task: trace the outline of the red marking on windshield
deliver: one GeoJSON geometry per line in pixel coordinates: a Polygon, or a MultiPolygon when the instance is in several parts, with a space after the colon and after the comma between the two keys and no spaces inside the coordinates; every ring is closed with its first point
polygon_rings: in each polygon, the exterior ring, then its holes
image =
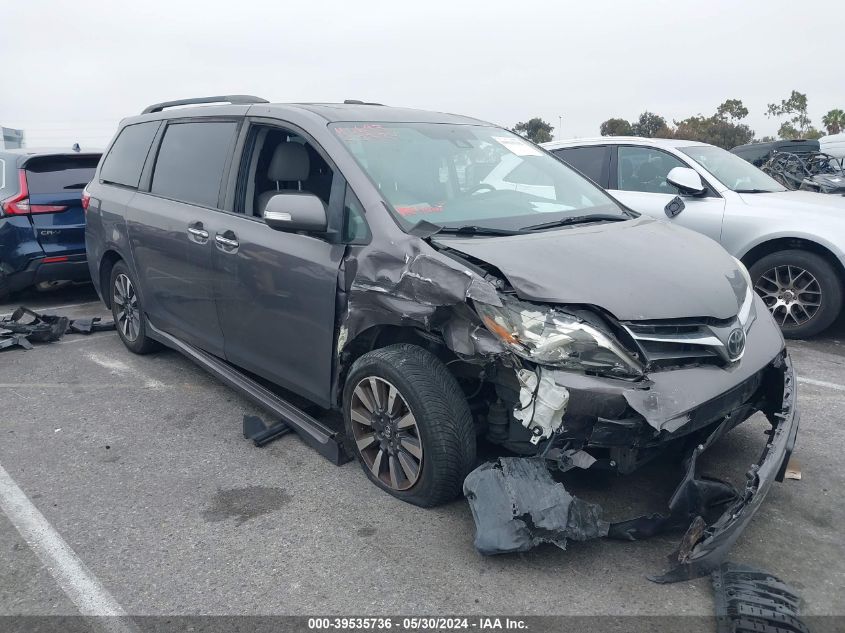
{"type": "Polygon", "coordinates": [[[437,213],[443,211],[443,205],[433,205],[417,204],[419,205],[397,206],[393,207],[400,215],[405,216],[420,214],[437,213]]]}

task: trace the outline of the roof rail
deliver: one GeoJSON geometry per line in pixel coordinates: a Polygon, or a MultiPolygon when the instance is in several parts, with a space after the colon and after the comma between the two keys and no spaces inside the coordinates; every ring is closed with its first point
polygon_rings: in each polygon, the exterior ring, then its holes
{"type": "Polygon", "coordinates": [[[353,99],[347,99],[342,103],[349,105],[367,105],[382,106],[385,104],[380,103],[370,102],[366,102],[361,100],[353,99]]]}
{"type": "Polygon", "coordinates": [[[214,103],[246,104],[263,103],[270,103],[266,100],[258,97],[247,95],[224,95],[217,96],[193,98],[169,101],[155,104],[149,106],[141,112],[144,114],[159,112],[167,108],[179,106],[190,105],[214,103]]]}

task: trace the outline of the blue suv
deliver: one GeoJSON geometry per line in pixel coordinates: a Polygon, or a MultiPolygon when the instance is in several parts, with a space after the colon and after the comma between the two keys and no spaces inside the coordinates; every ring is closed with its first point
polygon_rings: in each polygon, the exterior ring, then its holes
{"type": "Polygon", "coordinates": [[[0,300],[10,293],[39,283],[61,280],[83,281],[89,278],[85,252],[85,219],[83,194],[85,186],[92,179],[101,154],[23,149],[0,150],[0,300]]]}

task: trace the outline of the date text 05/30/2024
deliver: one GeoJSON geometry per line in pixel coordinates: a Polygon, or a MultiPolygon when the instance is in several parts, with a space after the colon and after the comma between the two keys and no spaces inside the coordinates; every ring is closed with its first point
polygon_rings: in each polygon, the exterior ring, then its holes
{"type": "Polygon", "coordinates": [[[473,630],[481,632],[503,630],[522,630],[527,629],[527,624],[523,619],[506,617],[491,617],[477,616],[475,617],[316,617],[308,619],[308,629],[317,631],[326,630],[388,630],[405,631],[428,630],[473,630]]]}

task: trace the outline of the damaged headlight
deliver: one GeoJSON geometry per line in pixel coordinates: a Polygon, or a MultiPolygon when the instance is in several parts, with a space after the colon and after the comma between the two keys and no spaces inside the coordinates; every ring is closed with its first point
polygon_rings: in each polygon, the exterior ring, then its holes
{"type": "Polygon", "coordinates": [[[507,297],[502,297],[503,307],[476,302],[475,307],[487,329],[499,338],[505,346],[519,356],[540,364],[574,370],[621,377],[638,377],[643,375],[643,369],[639,362],[635,359],[611,337],[578,317],[550,307],[536,305],[507,297]]]}
{"type": "Polygon", "coordinates": [[[742,327],[747,333],[757,316],[754,301],[754,293],[752,281],[749,272],[745,266],[739,259],[734,257],[735,262],[746,283],[746,291],[744,299],[737,317],[742,327]]]}

